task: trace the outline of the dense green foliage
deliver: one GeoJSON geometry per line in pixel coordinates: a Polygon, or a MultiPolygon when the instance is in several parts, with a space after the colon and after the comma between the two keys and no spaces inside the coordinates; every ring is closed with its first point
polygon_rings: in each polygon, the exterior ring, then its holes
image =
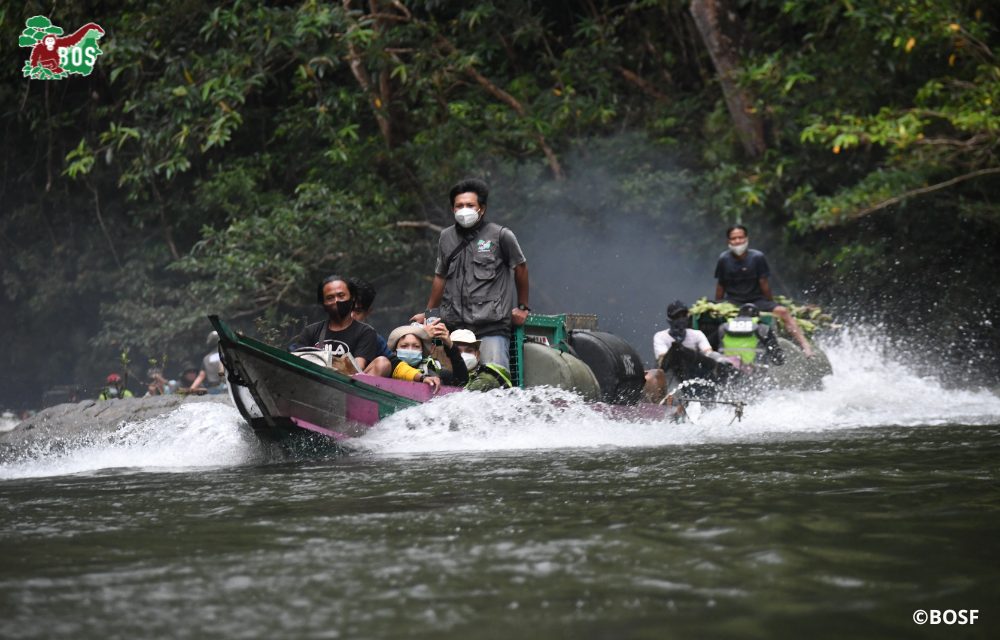
{"type": "MultiPolygon", "coordinates": [[[[733,74],[764,134],[764,153],[747,152],[720,91],[719,72],[686,2],[669,0],[567,2],[343,0],[339,2],[239,0],[219,7],[197,2],[125,2],[61,5],[55,15],[39,2],[0,8],[5,60],[30,56],[17,42],[29,17],[44,14],[67,33],[90,21],[105,27],[101,56],[91,77],[29,82],[11,61],[0,74],[4,126],[0,263],[5,402],[33,404],[40,389],[63,381],[92,387],[128,347],[135,364],[154,358],[177,362],[202,349],[206,313],[215,312],[252,328],[254,318],[278,328],[307,313],[317,277],[333,271],[364,275],[397,301],[388,310],[417,310],[424,301],[436,228],[450,223],[444,193],[457,178],[476,173],[520,195],[512,210],[572,203],[581,224],[612,209],[678,241],[738,220],[787,245],[795,265],[818,297],[868,305],[900,300],[951,309],[960,318],[978,297],[991,300],[998,283],[1000,95],[996,7],[986,2],[914,0],[763,0],[702,3],[732,10],[737,19],[725,27],[738,55],[733,74]],[[599,157],[614,187],[583,202],[568,190],[575,170],[599,157]],[[658,218],[666,202],[684,202],[684,220],[658,218]]],[[[944,317],[955,341],[967,330],[944,317]]]]}

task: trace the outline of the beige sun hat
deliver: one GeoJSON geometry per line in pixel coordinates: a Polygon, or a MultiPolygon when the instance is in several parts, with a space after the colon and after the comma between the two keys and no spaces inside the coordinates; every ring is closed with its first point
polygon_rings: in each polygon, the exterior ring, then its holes
{"type": "Polygon", "coordinates": [[[414,323],[395,328],[389,335],[387,339],[387,345],[390,350],[395,351],[398,341],[407,335],[412,334],[416,336],[421,342],[425,353],[429,352],[431,347],[431,342],[430,337],[421,324],[414,323]]]}
{"type": "Polygon", "coordinates": [[[451,342],[456,343],[469,344],[477,348],[480,346],[481,341],[477,339],[474,333],[467,329],[458,329],[450,333],[451,342]]]}

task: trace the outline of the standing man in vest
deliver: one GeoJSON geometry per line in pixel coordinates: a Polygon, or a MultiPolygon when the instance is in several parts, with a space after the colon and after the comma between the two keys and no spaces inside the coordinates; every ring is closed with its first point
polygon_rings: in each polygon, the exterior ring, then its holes
{"type": "Polygon", "coordinates": [[[769,282],[770,271],[765,255],[760,251],[748,248],[748,231],[744,225],[735,225],[728,228],[726,232],[729,248],[720,255],[715,270],[715,276],[717,283],[715,299],[728,301],[738,305],[752,303],[758,311],[769,311],[782,320],[785,327],[801,348],[806,357],[813,357],[813,352],[811,346],[788,309],[774,302],[769,282]]]}
{"type": "MultiPolygon", "coordinates": [[[[442,231],[439,240],[434,279],[427,305],[428,311],[440,307],[440,317],[450,329],[470,329],[481,342],[480,357],[484,363],[495,363],[509,370],[509,349],[512,326],[521,326],[529,313],[529,279],[526,261],[513,231],[485,219],[489,189],[485,182],[478,179],[466,179],[453,186],[450,192],[450,204],[457,222],[442,231]]],[[[413,315],[411,321],[424,322],[428,312],[413,315]]]]}

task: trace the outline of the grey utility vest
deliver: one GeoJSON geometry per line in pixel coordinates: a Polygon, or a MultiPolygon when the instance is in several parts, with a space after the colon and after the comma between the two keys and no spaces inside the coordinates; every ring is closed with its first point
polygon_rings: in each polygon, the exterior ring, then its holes
{"type": "Polygon", "coordinates": [[[513,306],[513,274],[508,255],[501,245],[501,235],[510,231],[496,223],[486,222],[473,231],[472,237],[459,233],[454,225],[442,231],[439,241],[437,273],[446,278],[440,316],[450,330],[467,327],[479,337],[486,335],[510,335],[511,313],[513,306]],[[443,264],[454,254],[449,264],[443,264]],[[462,249],[454,253],[463,244],[462,249]]]}

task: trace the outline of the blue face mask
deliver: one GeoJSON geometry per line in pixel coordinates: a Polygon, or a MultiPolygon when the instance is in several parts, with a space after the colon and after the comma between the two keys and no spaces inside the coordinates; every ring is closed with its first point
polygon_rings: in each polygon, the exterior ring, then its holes
{"type": "Polygon", "coordinates": [[[418,350],[401,349],[397,349],[396,356],[401,360],[412,366],[416,366],[422,361],[423,357],[422,351],[418,350]]]}

